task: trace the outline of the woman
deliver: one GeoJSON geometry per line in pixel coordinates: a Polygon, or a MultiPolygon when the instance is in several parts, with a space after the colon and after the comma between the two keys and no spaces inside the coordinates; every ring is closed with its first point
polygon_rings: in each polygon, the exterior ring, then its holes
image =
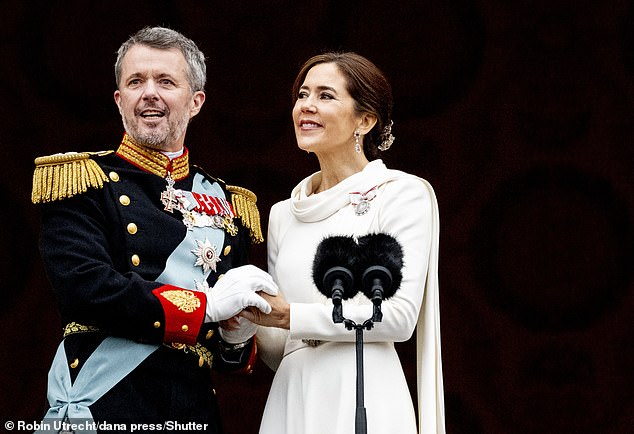
{"type": "MultiPolygon", "coordinates": [[[[376,66],[363,57],[353,53],[328,53],[312,57],[302,67],[293,86],[295,105],[292,112],[298,147],[317,156],[321,170],[305,179],[293,190],[290,198],[274,205],[271,210],[268,237],[268,267],[285,298],[264,296],[274,309],[270,315],[251,310],[243,311],[240,316],[260,325],[257,337],[262,359],[277,371],[268,398],[260,430],[260,434],[347,434],[355,432],[356,372],[355,333],[332,320],[332,302],[320,294],[313,282],[312,268],[317,246],[324,238],[335,235],[361,236],[373,233],[386,233],[396,238],[402,246],[404,267],[400,289],[382,305],[383,320],[364,333],[365,403],[368,433],[402,434],[411,433],[436,434],[445,432],[440,345],[437,275],[438,235],[438,211],[433,189],[425,180],[403,172],[387,169],[378,156],[392,145],[391,122],[392,97],[390,85],[376,66]],[[415,413],[406,380],[393,343],[408,340],[417,326],[420,432],[416,426],[415,413]]],[[[342,304],[345,318],[361,323],[372,316],[372,304],[365,296],[360,294],[342,304]]]]}

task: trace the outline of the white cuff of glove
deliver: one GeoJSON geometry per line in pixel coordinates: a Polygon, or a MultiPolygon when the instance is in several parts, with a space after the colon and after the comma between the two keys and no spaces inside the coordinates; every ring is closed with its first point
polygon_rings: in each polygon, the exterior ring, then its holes
{"type": "Polygon", "coordinates": [[[248,341],[251,338],[255,335],[257,330],[258,326],[245,318],[241,317],[237,318],[239,325],[238,329],[231,330],[226,330],[219,327],[219,332],[222,339],[226,342],[230,344],[236,344],[248,341]]]}

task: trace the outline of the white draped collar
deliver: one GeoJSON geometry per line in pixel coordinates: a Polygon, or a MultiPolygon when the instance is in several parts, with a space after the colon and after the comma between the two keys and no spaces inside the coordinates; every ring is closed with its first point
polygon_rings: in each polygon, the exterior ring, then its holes
{"type": "Polygon", "coordinates": [[[363,170],[352,175],[325,191],[313,194],[314,186],[319,184],[322,175],[319,171],[303,179],[291,192],[291,212],[300,222],[316,222],[327,218],[351,203],[351,195],[356,193],[364,194],[376,187],[396,178],[402,176],[402,172],[388,169],[381,160],[374,160],[367,164],[363,170]]]}

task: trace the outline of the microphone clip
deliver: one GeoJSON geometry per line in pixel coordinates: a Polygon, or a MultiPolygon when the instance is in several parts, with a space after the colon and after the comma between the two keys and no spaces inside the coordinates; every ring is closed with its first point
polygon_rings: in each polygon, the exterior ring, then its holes
{"type": "Polygon", "coordinates": [[[323,282],[325,288],[331,288],[332,292],[333,311],[332,315],[334,323],[340,323],[344,322],[342,306],[342,300],[345,294],[349,293],[354,283],[354,278],[352,272],[346,268],[338,266],[336,266],[327,270],[324,275],[323,282]]]}
{"type": "Polygon", "coordinates": [[[382,302],[385,297],[385,290],[391,287],[392,283],[392,274],[387,267],[379,265],[375,265],[367,268],[362,275],[362,282],[365,295],[373,302],[373,312],[372,321],[381,323],[383,315],[381,309],[382,302]]]}

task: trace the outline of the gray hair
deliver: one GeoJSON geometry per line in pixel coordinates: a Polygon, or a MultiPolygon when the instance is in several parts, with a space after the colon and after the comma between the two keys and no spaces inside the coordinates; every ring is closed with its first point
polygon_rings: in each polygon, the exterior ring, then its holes
{"type": "Polygon", "coordinates": [[[192,92],[203,91],[206,81],[206,71],[205,56],[193,41],[180,33],[171,29],[163,27],[145,27],[133,35],[121,45],[117,52],[117,57],[115,65],[115,76],[117,87],[120,83],[122,70],[122,62],[125,55],[132,46],[137,45],[142,45],[153,48],[164,49],[176,48],[180,50],[188,64],[187,79],[192,92]]]}

